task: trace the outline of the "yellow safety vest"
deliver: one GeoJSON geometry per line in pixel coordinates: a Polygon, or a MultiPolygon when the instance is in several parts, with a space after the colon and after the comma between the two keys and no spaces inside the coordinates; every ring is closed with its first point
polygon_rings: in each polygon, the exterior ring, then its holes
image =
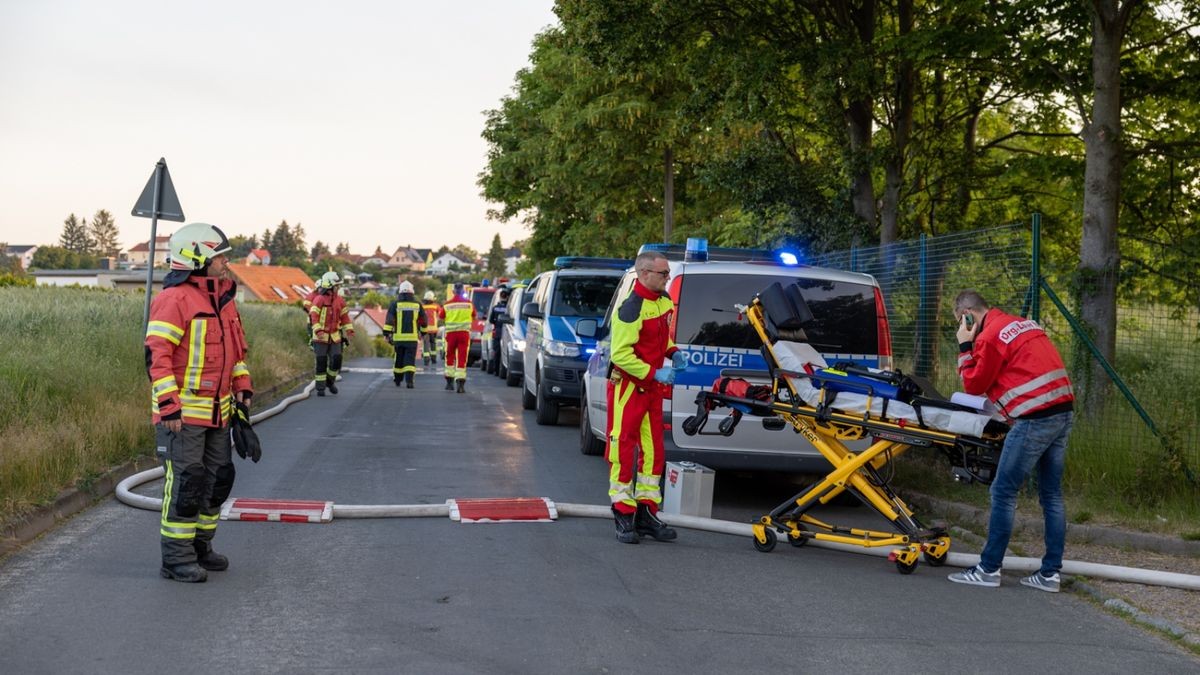
{"type": "Polygon", "coordinates": [[[459,331],[469,331],[471,327],[471,315],[473,307],[469,301],[455,301],[444,304],[445,314],[445,330],[447,333],[459,331]]]}

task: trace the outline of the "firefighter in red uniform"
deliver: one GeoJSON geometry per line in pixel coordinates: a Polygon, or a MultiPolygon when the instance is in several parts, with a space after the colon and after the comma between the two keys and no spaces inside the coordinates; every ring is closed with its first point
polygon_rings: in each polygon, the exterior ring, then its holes
{"type": "Polygon", "coordinates": [[[170,238],[170,272],[163,282],[164,290],[152,301],[145,341],[147,366],[152,388],[152,415],[156,428],[156,445],[166,473],[160,524],[162,577],[185,582],[204,582],[208,572],[228,569],[228,558],[214,552],[212,546],[221,506],[231,491],[235,475],[231,454],[230,425],[235,399],[248,405],[252,394],[251,379],[245,363],[247,345],[235,302],[236,284],[226,278],[229,241],[218,228],[197,222],[183,227],[170,238]]]}
{"type": "Polygon", "coordinates": [[[958,367],[966,393],[985,396],[1012,421],[990,490],[991,504],[987,540],[978,565],[949,576],[952,582],[988,587],[999,587],[1001,565],[1011,534],[1018,491],[1032,469],[1037,471],[1039,496],[1044,515],[1045,553],[1039,571],[1021,580],[1022,584],[1039,590],[1059,592],[1066,526],[1061,484],[1067,443],[1073,420],[1073,389],[1062,359],[1043,329],[1034,321],[1011,315],[990,307],[979,293],[965,290],[956,297],[955,312],[960,324],[956,335],[960,344],[958,367]]]}
{"type": "Polygon", "coordinates": [[[470,337],[470,329],[475,317],[474,306],[465,293],[465,289],[462,283],[456,283],[453,288],[454,296],[439,309],[439,317],[445,326],[445,345],[444,372],[446,380],[446,390],[454,390],[457,383],[457,393],[464,393],[470,337]]]}
{"type": "Polygon", "coordinates": [[[424,365],[436,364],[438,357],[438,333],[441,307],[436,301],[435,293],[431,290],[427,290],[423,297],[422,309],[425,315],[425,319],[421,335],[421,346],[424,365]]]}
{"type": "Polygon", "coordinates": [[[659,541],[669,541],[676,538],[675,530],[665,525],[656,515],[661,501],[661,479],[664,463],[662,403],[665,396],[669,396],[676,372],[686,368],[686,356],[678,351],[670,336],[674,305],[665,292],[670,273],[668,262],[662,254],[648,251],[635,259],[636,280],[630,293],[617,307],[611,328],[611,363],[607,387],[608,429],[609,494],[615,521],[617,539],[624,543],[638,543],[640,536],[649,536],[659,541]],[[673,366],[662,366],[669,357],[673,366]]]}
{"type": "Polygon", "coordinates": [[[342,363],[343,345],[354,337],[353,324],[349,317],[349,311],[345,301],[337,291],[342,280],[336,272],[328,271],[318,281],[318,290],[312,302],[309,313],[315,362],[314,382],[318,396],[324,396],[326,388],[332,394],[338,394],[336,382],[342,363]]]}

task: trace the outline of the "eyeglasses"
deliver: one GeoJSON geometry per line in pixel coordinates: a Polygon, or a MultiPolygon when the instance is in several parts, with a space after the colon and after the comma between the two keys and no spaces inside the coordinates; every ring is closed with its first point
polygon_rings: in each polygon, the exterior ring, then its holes
{"type": "Polygon", "coordinates": [[[643,269],[642,272],[660,275],[664,278],[669,277],[671,273],[669,269],[661,271],[657,270],[647,269],[643,269]]]}

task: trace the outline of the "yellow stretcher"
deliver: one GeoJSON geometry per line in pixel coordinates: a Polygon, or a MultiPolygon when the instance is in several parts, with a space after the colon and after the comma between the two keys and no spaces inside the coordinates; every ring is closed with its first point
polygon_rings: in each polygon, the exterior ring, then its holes
{"type": "Polygon", "coordinates": [[[985,415],[977,421],[969,418],[978,413],[945,401],[913,395],[911,385],[904,411],[916,410],[916,422],[890,415],[887,401],[880,401],[882,391],[896,391],[885,381],[898,373],[878,373],[879,387],[871,385],[872,378],[858,378],[859,385],[837,384],[808,371],[784,369],[780,357],[789,341],[779,339],[788,320],[772,320],[780,311],[782,297],[790,297],[793,310],[799,303],[801,316],[807,313],[797,289],[772,288],[758,295],[745,313],[763,342],[763,352],[771,377],[769,392],[763,386],[751,396],[735,396],[723,384],[697,396],[698,412],[683,424],[684,433],[732,433],[743,413],[779,418],[779,429],[786,423],[813,445],[829,462],[833,469],[822,479],[757,520],[753,526],[755,548],[765,553],[775,549],[778,533],[798,548],[813,539],[865,547],[896,547],[888,554],[901,574],[913,573],[922,554],[928,565],[943,565],[952,541],[943,529],[925,527],[890,487],[884,469],[890,461],[913,446],[937,448],[949,458],[958,476],[990,483],[1008,426],[985,415]],[[885,532],[833,525],[809,515],[810,509],[829,502],[845,491],[851,493],[890,522],[896,532],[885,532]],[[934,428],[921,413],[951,411],[972,422],[980,433],[976,436],[934,428]],[[733,410],[720,424],[720,432],[703,432],[709,411],[720,406],[733,410]],[[871,440],[868,448],[856,453],[845,445],[845,441],[871,440]],[[858,405],[854,413],[838,409],[842,402],[851,400],[858,405]],[[764,308],[764,297],[771,308],[771,317],[764,308]],[[857,387],[856,394],[845,393],[857,387]]]}

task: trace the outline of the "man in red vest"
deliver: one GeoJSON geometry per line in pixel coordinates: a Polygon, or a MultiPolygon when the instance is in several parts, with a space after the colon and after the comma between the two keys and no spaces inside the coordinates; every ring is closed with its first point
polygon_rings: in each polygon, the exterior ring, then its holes
{"type": "Polygon", "coordinates": [[[1040,501],[1044,515],[1046,552],[1039,571],[1021,580],[1022,584],[1042,591],[1059,592],[1066,526],[1061,484],[1068,438],[1073,422],[1073,389],[1061,357],[1047,335],[1035,321],[1007,314],[990,306],[978,292],[967,290],[957,296],[955,304],[960,350],[958,367],[966,393],[985,396],[1012,421],[990,490],[991,504],[987,542],[976,566],[949,576],[952,582],[988,587],[999,587],[1001,564],[1011,535],[1018,491],[1030,472],[1037,470],[1040,501]]]}

